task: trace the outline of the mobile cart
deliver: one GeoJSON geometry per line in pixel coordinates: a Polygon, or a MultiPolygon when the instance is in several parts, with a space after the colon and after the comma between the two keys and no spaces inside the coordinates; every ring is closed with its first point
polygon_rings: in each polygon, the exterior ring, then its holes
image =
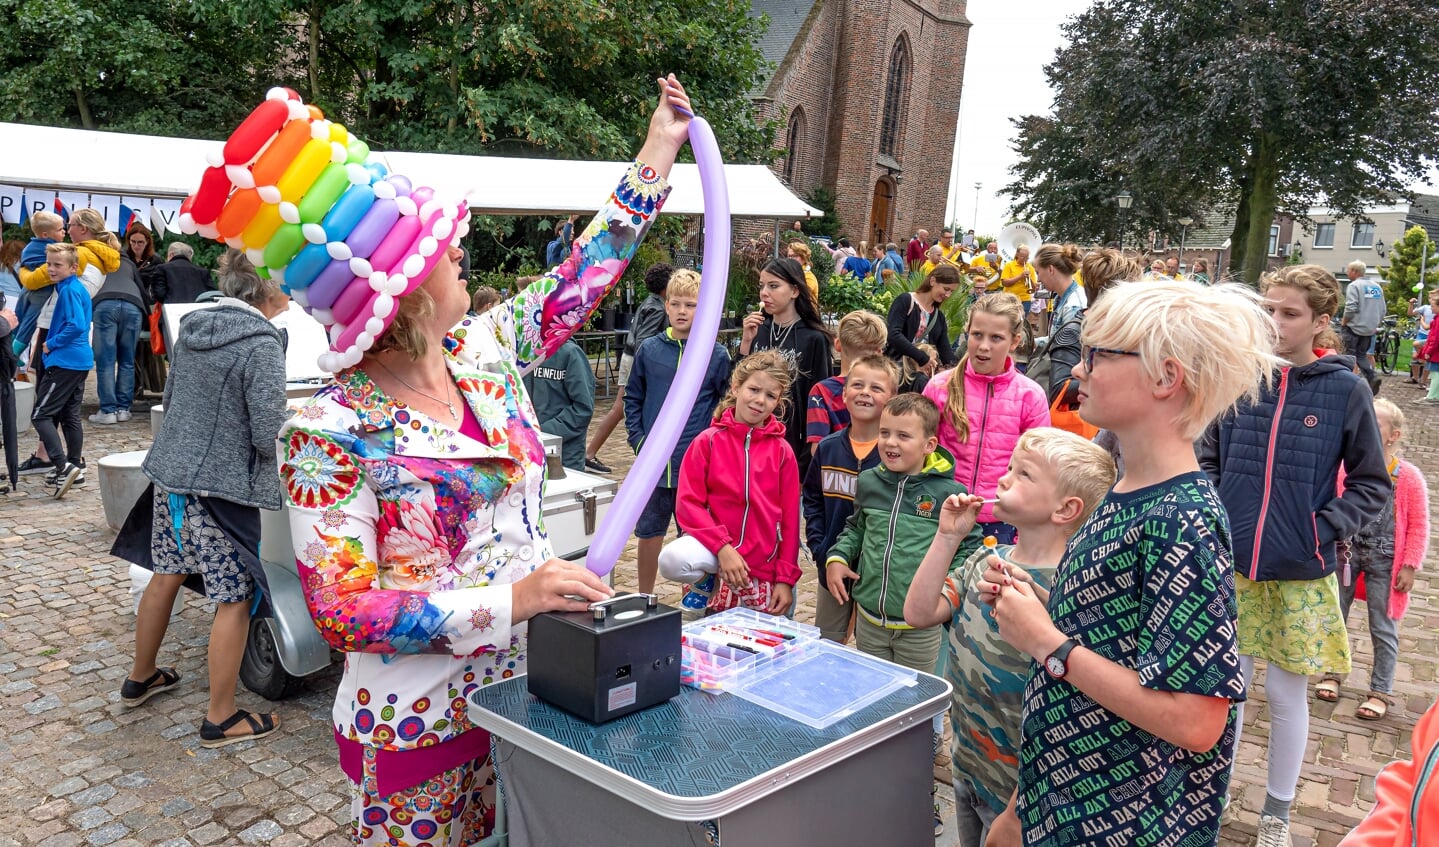
{"type": "Polygon", "coordinates": [[[783,844],[796,846],[877,845],[933,845],[931,720],[948,707],[950,686],[940,678],[920,673],[917,680],[824,729],[815,729],[728,693],[714,695],[687,688],[667,703],[596,726],[529,695],[523,676],[473,691],[470,719],[493,735],[492,748],[505,813],[500,834],[491,841],[514,846],[582,844],[598,847],[723,843],[727,847],[783,844]]]}

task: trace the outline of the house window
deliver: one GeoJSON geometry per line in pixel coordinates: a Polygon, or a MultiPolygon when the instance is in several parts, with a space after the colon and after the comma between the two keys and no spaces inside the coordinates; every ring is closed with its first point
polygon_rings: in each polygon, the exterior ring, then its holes
{"type": "Polygon", "coordinates": [[[786,154],[783,172],[783,176],[787,184],[794,186],[797,169],[797,160],[802,139],[804,118],[802,109],[796,108],[791,116],[786,137],[786,154]]]}
{"type": "Polygon", "coordinates": [[[1273,224],[1270,229],[1268,251],[1268,256],[1275,257],[1279,256],[1278,247],[1278,243],[1280,228],[1278,224],[1273,224]]]}
{"type": "Polygon", "coordinates": [[[1374,231],[1375,225],[1372,223],[1355,223],[1350,247],[1355,249],[1372,247],[1374,240],[1374,231]]]}
{"type": "Polygon", "coordinates": [[[899,159],[897,148],[898,142],[903,133],[911,75],[909,50],[906,37],[900,36],[891,54],[885,90],[885,97],[879,144],[880,153],[899,159]]]}
{"type": "Polygon", "coordinates": [[[1313,247],[1323,249],[1332,249],[1334,245],[1335,229],[1335,223],[1320,223],[1316,227],[1313,247]]]}

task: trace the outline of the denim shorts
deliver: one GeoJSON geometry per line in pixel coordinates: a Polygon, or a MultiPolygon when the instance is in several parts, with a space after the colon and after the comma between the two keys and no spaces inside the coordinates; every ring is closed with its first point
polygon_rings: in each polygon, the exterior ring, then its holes
{"type": "Polygon", "coordinates": [[[643,539],[663,537],[667,532],[675,513],[677,488],[656,487],[650,496],[636,524],[635,537],[643,539]]]}

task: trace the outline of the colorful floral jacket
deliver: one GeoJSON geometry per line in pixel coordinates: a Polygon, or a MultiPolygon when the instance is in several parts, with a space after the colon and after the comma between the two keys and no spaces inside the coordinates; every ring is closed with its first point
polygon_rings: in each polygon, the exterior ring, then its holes
{"type": "Polygon", "coordinates": [[[331,645],[347,655],[333,714],[336,730],[342,737],[383,748],[408,749],[445,741],[470,728],[466,696],[477,687],[525,672],[526,625],[511,625],[512,585],[554,555],[541,514],[544,457],[537,418],[521,381],[522,375],[560,346],[580,326],[618,280],[668,193],[668,183],[650,167],[635,161],[600,213],[571,245],[569,258],[514,298],[455,326],[444,340],[447,366],[483,433],[482,441],[470,438],[385,395],[360,368],[343,372],[302,406],[280,433],[281,474],[300,577],[317,627],[331,645]]]}

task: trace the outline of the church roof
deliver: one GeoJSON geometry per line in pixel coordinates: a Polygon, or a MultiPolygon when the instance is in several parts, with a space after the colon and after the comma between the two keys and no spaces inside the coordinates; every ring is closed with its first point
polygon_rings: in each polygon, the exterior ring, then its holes
{"type": "Polygon", "coordinates": [[[757,17],[763,14],[769,17],[769,29],[759,38],[757,46],[769,66],[763,81],[758,87],[758,93],[766,90],[774,73],[783,63],[797,39],[803,34],[804,26],[815,5],[815,0],[752,0],[750,16],[757,17]]]}

